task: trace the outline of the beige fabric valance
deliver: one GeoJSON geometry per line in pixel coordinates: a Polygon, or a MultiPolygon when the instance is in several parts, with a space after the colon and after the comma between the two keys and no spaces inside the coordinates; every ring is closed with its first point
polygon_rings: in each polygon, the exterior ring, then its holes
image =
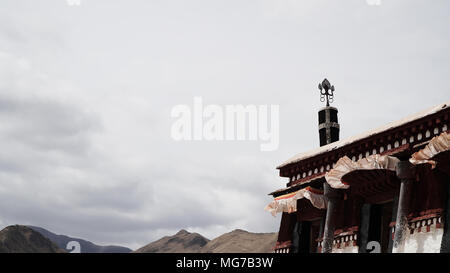
{"type": "Polygon", "coordinates": [[[270,212],[275,217],[277,213],[284,212],[291,213],[297,211],[297,200],[304,198],[308,199],[314,207],[321,209],[326,209],[326,201],[322,191],[310,187],[306,187],[297,191],[276,197],[274,200],[265,207],[265,210],[270,212]]]}
{"type": "Polygon", "coordinates": [[[432,165],[432,168],[435,168],[436,162],[431,159],[440,153],[450,150],[450,135],[448,132],[444,132],[439,135],[433,138],[430,141],[424,148],[417,152],[413,154],[409,160],[413,164],[422,164],[427,163],[432,165]]]}
{"type": "Polygon", "coordinates": [[[332,188],[342,189],[346,189],[350,186],[342,182],[342,177],[348,173],[358,170],[368,170],[383,169],[395,171],[396,164],[400,161],[396,158],[391,156],[375,154],[359,160],[355,162],[346,156],[343,157],[338,160],[335,165],[330,171],[326,173],[325,178],[327,182],[332,188]]]}

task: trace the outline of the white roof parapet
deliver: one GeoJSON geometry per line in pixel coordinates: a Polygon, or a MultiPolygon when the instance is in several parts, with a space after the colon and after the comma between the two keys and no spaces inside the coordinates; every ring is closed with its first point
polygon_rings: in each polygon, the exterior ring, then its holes
{"type": "Polygon", "coordinates": [[[399,161],[399,159],[391,156],[375,154],[365,158],[363,158],[355,162],[346,156],[343,157],[338,160],[333,169],[326,173],[325,178],[328,184],[333,188],[342,189],[346,189],[350,186],[342,182],[342,177],[347,174],[353,171],[360,170],[369,170],[384,169],[388,170],[395,171],[396,166],[399,161]]]}
{"type": "Polygon", "coordinates": [[[363,139],[367,138],[371,136],[403,125],[408,123],[419,119],[436,113],[442,110],[450,107],[450,101],[446,101],[448,102],[443,103],[402,119],[394,122],[389,123],[376,129],[368,131],[364,133],[342,140],[334,142],[310,151],[304,153],[300,153],[289,159],[276,168],[278,169],[293,163],[321,154],[334,150],[363,139]]]}
{"type": "Polygon", "coordinates": [[[427,163],[432,165],[432,168],[435,168],[436,162],[430,159],[442,152],[450,150],[450,134],[447,132],[443,132],[438,136],[436,136],[430,140],[430,141],[424,148],[417,152],[413,154],[409,160],[413,164],[422,164],[427,163]]]}

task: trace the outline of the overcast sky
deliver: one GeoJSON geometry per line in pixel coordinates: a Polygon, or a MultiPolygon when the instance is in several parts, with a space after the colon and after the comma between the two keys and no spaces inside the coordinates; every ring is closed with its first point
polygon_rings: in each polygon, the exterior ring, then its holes
{"type": "Polygon", "coordinates": [[[0,228],[13,224],[29,224],[43,227],[57,233],[81,237],[99,244],[118,244],[136,248],[183,228],[211,238],[237,228],[258,232],[278,232],[280,217],[274,218],[262,208],[272,200],[268,193],[284,186],[287,180],[279,177],[276,167],[295,154],[318,147],[317,110],[324,105],[319,100],[318,84],[326,76],[336,88],[334,106],[338,107],[343,139],[449,100],[450,48],[449,0],[381,0],[381,5],[369,5],[367,0],[336,1],[332,0],[144,0],[82,0],[79,6],[68,5],[66,0],[1,0],[0,8],[0,228]],[[258,141],[174,141],[170,135],[172,123],[171,110],[177,104],[192,105],[195,96],[201,96],[204,104],[280,105],[280,145],[276,151],[262,152],[258,141]]]}

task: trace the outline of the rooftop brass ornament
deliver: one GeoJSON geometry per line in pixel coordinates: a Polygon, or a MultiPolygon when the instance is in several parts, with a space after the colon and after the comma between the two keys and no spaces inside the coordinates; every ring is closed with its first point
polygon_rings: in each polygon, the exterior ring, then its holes
{"type": "Polygon", "coordinates": [[[335,90],[333,85],[331,85],[329,81],[325,78],[322,83],[319,83],[318,87],[320,91],[320,101],[323,102],[325,101],[325,97],[326,99],[326,106],[328,106],[333,102],[334,98],[333,92],[335,90]]]}

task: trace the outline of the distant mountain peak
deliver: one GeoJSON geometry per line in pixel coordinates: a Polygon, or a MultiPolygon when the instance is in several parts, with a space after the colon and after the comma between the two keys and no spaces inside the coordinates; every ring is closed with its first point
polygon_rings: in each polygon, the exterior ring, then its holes
{"type": "Polygon", "coordinates": [[[191,234],[191,233],[184,229],[182,229],[175,234],[176,235],[186,235],[191,234]]]}
{"type": "Polygon", "coordinates": [[[232,233],[250,233],[248,231],[241,229],[236,229],[232,231],[230,232],[232,233]]]}
{"type": "Polygon", "coordinates": [[[66,252],[41,234],[26,226],[18,225],[12,225],[14,226],[9,226],[0,231],[0,253],[61,253],[66,252]]]}
{"type": "Polygon", "coordinates": [[[224,234],[210,241],[202,248],[202,252],[215,253],[265,253],[272,252],[272,248],[275,244],[277,240],[277,233],[254,233],[250,232],[240,229],[236,229],[232,231],[224,234]]]}
{"type": "Polygon", "coordinates": [[[141,253],[195,253],[200,252],[202,247],[206,245],[209,241],[208,239],[197,233],[191,233],[183,229],[171,236],[166,236],[158,240],[148,244],[142,247],[134,252],[141,253]]]}

